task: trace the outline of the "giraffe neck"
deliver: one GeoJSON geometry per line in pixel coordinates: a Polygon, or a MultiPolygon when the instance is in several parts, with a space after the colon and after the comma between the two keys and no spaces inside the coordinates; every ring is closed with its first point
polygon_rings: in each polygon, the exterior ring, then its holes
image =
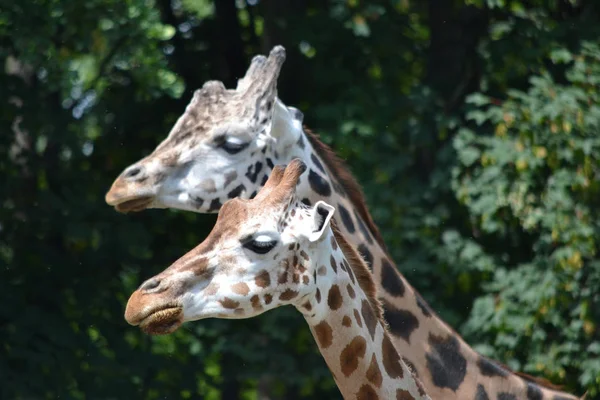
{"type": "Polygon", "coordinates": [[[391,342],[390,336],[378,316],[380,310],[376,300],[368,296],[359,283],[360,275],[354,270],[332,233],[330,231],[320,246],[322,250],[327,247],[329,251],[318,251],[310,256],[313,264],[317,289],[315,295],[309,297],[298,308],[305,318],[324,358],[344,398],[349,399],[430,399],[424,393],[421,385],[403,361],[391,342]]]}
{"type": "MultiPolygon", "coordinates": [[[[338,209],[334,218],[344,237],[357,248],[369,266],[385,310],[384,318],[390,329],[390,337],[395,347],[423,383],[428,394],[434,398],[454,399],[473,398],[484,400],[497,393],[499,398],[507,400],[525,398],[530,393],[534,394],[531,399],[553,399],[556,395],[563,399],[578,399],[570,394],[554,391],[530,382],[484,358],[475,351],[451,328],[431,310],[429,306],[400,273],[386,250],[378,232],[368,222],[368,211],[361,212],[360,206],[353,200],[337,175],[341,170],[334,171],[323,150],[319,151],[315,148],[323,146],[315,136],[298,127],[297,122],[295,132],[289,133],[295,142],[288,141],[286,146],[279,149],[277,162],[286,164],[295,158],[300,158],[308,165],[308,173],[303,176],[297,188],[297,194],[303,201],[312,204],[319,200],[324,200],[338,209]]],[[[347,169],[343,172],[350,175],[347,169]]]]}

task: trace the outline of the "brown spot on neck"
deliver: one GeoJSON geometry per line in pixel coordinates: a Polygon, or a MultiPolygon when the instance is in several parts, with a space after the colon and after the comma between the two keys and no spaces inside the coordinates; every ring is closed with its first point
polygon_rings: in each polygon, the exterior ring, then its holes
{"type": "Polygon", "coordinates": [[[384,335],[382,345],[382,351],[383,365],[386,372],[390,378],[394,379],[399,378],[403,378],[404,372],[401,362],[400,356],[397,351],[386,332],[384,335]]]}
{"type": "Polygon", "coordinates": [[[362,302],[361,313],[366,326],[372,338],[374,338],[375,333],[377,325],[377,320],[368,301],[364,300],[362,302]]]}
{"type": "Polygon", "coordinates": [[[354,309],[354,316],[358,326],[361,328],[362,328],[362,320],[360,314],[358,310],[354,309]]]}
{"type": "Polygon", "coordinates": [[[358,368],[359,362],[365,355],[366,349],[366,341],[364,337],[360,336],[355,336],[352,340],[342,351],[340,357],[340,365],[342,373],[347,377],[348,377],[358,368]]]}
{"type": "Polygon", "coordinates": [[[320,347],[324,349],[328,348],[332,343],[333,339],[333,332],[331,326],[325,321],[321,321],[320,323],[314,326],[314,330],[316,338],[320,347]]]}
{"type": "Polygon", "coordinates": [[[335,274],[336,272],[337,274],[337,263],[333,255],[333,253],[330,257],[330,263],[331,267],[335,274]]]}
{"type": "Polygon", "coordinates": [[[351,318],[347,315],[345,315],[342,320],[342,325],[346,327],[350,327],[352,322],[351,323],[351,318]]]}
{"type": "Polygon", "coordinates": [[[372,387],[367,384],[363,384],[360,388],[356,395],[356,399],[359,400],[379,400],[380,398],[376,392],[372,387]]]}
{"type": "Polygon", "coordinates": [[[372,356],[371,362],[368,369],[366,373],[367,378],[375,387],[380,388],[382,383],[382,376],[377,360],[375,353],[372,356]]]}
{"type": "Polygon", "coordinates": [[[311,301],[307,301],[301,306],[305,309],[310,312],[312,310],[312,306],[310,302],[311,301]]]}
{"type": "Polygon", "coordinates": [[[402,389],[397,389],[396,396],[396,400],[415,400],[413,396],[407,391],[402,389]]]}
{"type": "Polygon", "coordinates": [[[340,290],[338,285],[333,285],[329,290],[328,294],[328,298],[327,302],[330,309],[335,311],[341,307],[343,301],[340,290]]]}
{"type": "Polygon", "coordinates": [[[355,292],[352,286],[353,285],[348,284],[347,287],[347,291],[350,298],[354,299],[356,296],[355,292]]]}

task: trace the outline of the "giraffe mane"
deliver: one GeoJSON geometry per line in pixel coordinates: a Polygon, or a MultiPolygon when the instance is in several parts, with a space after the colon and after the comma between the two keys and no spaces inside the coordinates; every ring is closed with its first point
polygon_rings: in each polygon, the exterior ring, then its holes
{"type": "Polygon", "coordinates": [[[349,244],[343,236],[336,224],[334,219],[331,219],[331,226],[334,236],[357,280],[360,287],[366,295],[369,302],[378,320],[382,322],[386,326],[383,316],[383,309],[377,294],[377,289],[373,279],[373,277],[364,260],[355,248],[349,244]]]}
{"type": "Polygon", "coordinates": [[[382,249],[387,252],[386,246],[379,230],[367,208],[366,202],[363,191],[358,183],[351,173],[345,162],[327,145],[320,140],[319,136],[311,131],[308,127],[304,126],[304,132],[312,146],[327,166],[335,176],[333,178],[337,180],[347,193],[352,203],[356,208],[357,212],[369,229],[382,249]]]}

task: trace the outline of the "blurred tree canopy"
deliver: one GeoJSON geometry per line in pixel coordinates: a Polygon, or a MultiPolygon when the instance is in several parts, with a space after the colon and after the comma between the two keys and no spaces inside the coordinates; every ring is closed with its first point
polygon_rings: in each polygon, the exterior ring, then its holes
{"type": "Polygon", "coordinates": [[[0,370],[2,399],[166,398],[257,399],[259,394],[274,398],[340,398],[339,394],[302,318],[292,309],[277,310],[248,321],[208,320],[189,324],[171,336],[151,338],[126,324],[122,315],[128,295],[145,278],[159,272],[206,236],[215,217],[161,210],[121,216],[104,203],[104,193],[121,169],[148,153],[164,138],[195,90],[206,80],[219,79],[231,86],[243,74],[251,57],[281,43],[289,53],[278,87],[282,100],[303,110],[307,122],[346,159],[364,187],[371,209],[402,272],[424,296],[477,350],[522,371],[546,377],[574,392],[600,396],[600,261],[597,254],[600,241],[600,5],[594,0],[429,0],[425,1],[191,0],[0,0],[0,99],[0,173],[2,185],[0,216],[0,370]]]}

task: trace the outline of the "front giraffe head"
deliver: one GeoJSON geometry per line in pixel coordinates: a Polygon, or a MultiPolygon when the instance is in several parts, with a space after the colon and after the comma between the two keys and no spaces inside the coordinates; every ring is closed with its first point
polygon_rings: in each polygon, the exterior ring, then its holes
{"type": "Polygon", "coordinates": [[[331,246],[323,240],[330,234],[329,223],[335,209],[322,201],[308,208],[295,197],[297,181],[307,166],[299,160],[293,160],[285,170],[280,166],[275,167],[265,186],[253,200],[233,199],[223,205],[214,228],[204,242],[188,253],[160,274],[144,282],[128,301],[125,317],[130,324],[139,325],[145,331],[152,334],[162,334],[174,332],[183,322],[213,317],[222,318],[246,318],[255,316],[275,307],[292,304],[300,308],[307,296],[313,295],[317,291],[315,277],[317,273],[311,265],[310,258],[323,246],[331,246]]]}
{"type": "Polygon", "coordinates": [[[226,200],[236,197],[251,199],[266,181],[268,174],[278,160],[277,148],[285,147],[292,138],[300,135],[302,118],[299,111],[284,106],[277,98],[277,79],[285,57],[284,47],[276,46],[267,57],[255,56],[244,78],[240,79],[235,90],[227,90],[220,81],[207,81],[203,87],[195,92],[192,100],[167,137],[151,154],[125,169],[115,181],[106,196],[106,202],[122,212],[140,211],[146,208],[175,208],[205,213],[216,212],[226,200]]]}

